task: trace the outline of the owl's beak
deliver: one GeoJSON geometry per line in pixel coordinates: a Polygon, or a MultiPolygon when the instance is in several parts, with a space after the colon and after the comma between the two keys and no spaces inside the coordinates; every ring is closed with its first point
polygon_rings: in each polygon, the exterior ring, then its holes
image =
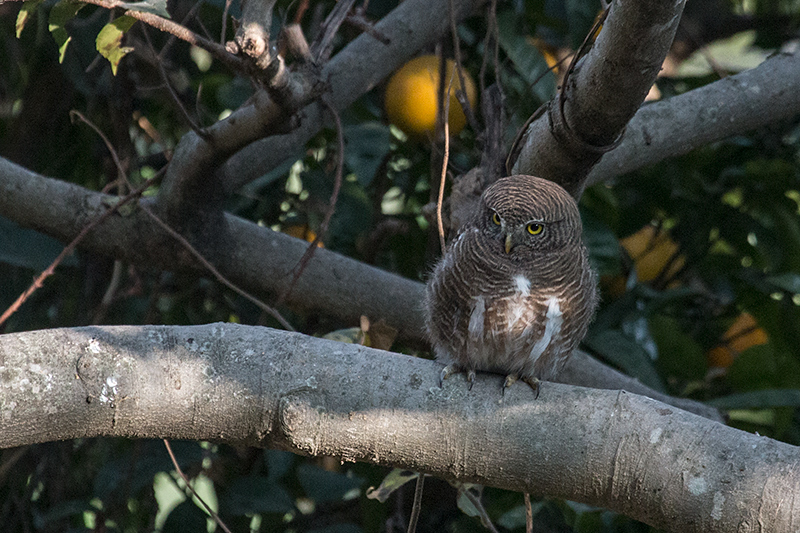
{"type": "Polygon", "coordinates": [[[512,246],[512,237],[511,233],[506,235],[505,244],[505,252],[506,254],[510,253],[512,246]]]}

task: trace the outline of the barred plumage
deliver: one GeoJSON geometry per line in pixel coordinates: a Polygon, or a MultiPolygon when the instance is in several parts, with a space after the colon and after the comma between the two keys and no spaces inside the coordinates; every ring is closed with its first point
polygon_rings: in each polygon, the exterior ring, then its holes
{"type": "Polygon", "coordinates": [[[497,372],[507,376],[504,388],[521,378],[538,391],[538,379],[553,380],[586,333],[597,303],[596,277],[589,264],[587,251],[582,242],[581,220],[575,201],[564,189],[552,182],[531,176],[518,175],[500,179],[485,190],[475,217],[451,244],[427,283],[425,307],[428,334],[438,360],[446,364],[441,379],[456,371],[467,371],[470,382],[476,371],[497,372]]]}

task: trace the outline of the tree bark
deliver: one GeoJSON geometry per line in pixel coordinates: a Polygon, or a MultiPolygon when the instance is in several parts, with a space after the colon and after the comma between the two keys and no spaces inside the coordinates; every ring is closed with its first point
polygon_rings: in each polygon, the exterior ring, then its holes
{"type": "Polygon", "coordinates": [[[603,182],[669,158],[684,154],[694,149],[725,138],[794,117],[800,114],[800,99],[796,90],[800,85],[800,52],[776,54],[757,67],[672,98],[643,106],[628,124],[624,138],[618,147],[604,156],[589,174],[587,185],[603,182]]]}
{"type": "Polygon", "coordinates": [[[426,472],[440,477],[573,500],[606,507],[657,527],[676,532],[793,531],[800,527],[800,450],[790,445],[730,428],[653,400],[623,391],[596,390],[543,382],[538,400],[527,386],[517,385],[501,395],[503,376],[480,373],[471,392],[463,377],[454,377],[437,387],[440,366],[432,361],[265,328],[223,324],[199,326],[92,327],[11,334],[0,336],[0,448],[69,438],[105,436],[207,440],[280,448],[307,455],[323,455],[426,472]]]}
{"type": "MultiPolygon", "coordinates": [[[[324,249],[318,249],[287,299],[286,304],[309,311],[317,311],[356,325],[363,314],[374,322],[384,320],[409,340],[424,340],[424,328],[421,310],[424,284],[376,268],[324,249]]],[[[231,215],[225,215],[218,227],[218,234],[200,250],[225,277],[243,289],[272,298],[283,292],[292,279],[294,269],[307,249],[308,243],[268,229],[231,215]]],[[[0,158],[0,212],[14,221],[65,241],[71,240],[90,222],[114,204],[116,197],[93,192],[76,185],[43,177],[0,158]],[[40,202],[41,197],[51,199],[50,203],[40,202]]],[[[110,256],[142,267],[207,274],[203,266],[145,213],[133,206],[122,215],[111,217],[88,234],[79,247],[93,253],[110,256]]],[[[623,388],[671,403],[713,419],[720,419],[715,411],[695,402],[669,397],[647,387],[583,354],[573,358],[565,375],[574,384],[615,389],[623,388]]]]}
{"type": "Polygon", "coordinates": [[[673,40],[685,2],[661,1],[654,2],[613,2],[601,31],[590,51],[577,62],[573,71],[569,72],[559,93],[548,105],[547,111],[531,123],[520,143],[519,157],[513,162],[513,174],[531,174],[555,181],[576,198],[580,198],[587,174],[604,153],[613,148],[630,120],[639,108],[655,80],[673,40]]]}

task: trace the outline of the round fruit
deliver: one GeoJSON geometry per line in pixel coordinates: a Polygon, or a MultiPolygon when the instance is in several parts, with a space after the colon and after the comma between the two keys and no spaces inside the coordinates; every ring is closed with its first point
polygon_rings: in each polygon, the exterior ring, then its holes
{"type": "MultiPolygon", "coordinates": [[[[435,129],[438,99],[437,94],[439,86],[439,61],[435,55],[426,55],[415,58],[404,65],[391,77],[386,88],[385,107],[389,120],[410,136],[419,137],[434,133],[435,129]]],[[[450,96],[448,126],[451,134],[458,134],[466,124],[466,117],[456,97],[456,92],[462,88],[454,60],[448,59],[445,65],[450,96]]],[[[471,107],[474,108],[477,96],[475,84],[467,72],[463,71],[466,95],[471,107]]]]}
{"type": "Polygon", "coordinates": [[[719,345],[708,351],[707,356],[709,366],[727,368],[739,354],[751,347],[766,344],[768,340],[768,335],[758,324],[753,316],[748,313],[743,312],[724,334],[719,345]]]}
{"type": "Polygon", "coordinates": [[[666,275],[668,279],[675,275],[685,264],[685,258],[681,255],[676,255],[679,249],[678,245],[666,232],[660,231],[652,225],[646,225],[636,233],[621,240],[621,244],[625,248],[635,265],[639,281],[648,282],[654,280],[661,274],[663,270],[667,269],[666,275]]]}

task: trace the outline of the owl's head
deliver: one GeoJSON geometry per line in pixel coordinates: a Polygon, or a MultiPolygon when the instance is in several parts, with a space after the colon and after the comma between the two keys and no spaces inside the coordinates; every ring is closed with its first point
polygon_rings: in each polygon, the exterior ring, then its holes
{"type": "Polygon", "coordinates": [[[525,259],[540,252],[558,250],[566,247],[579,246],[581,242],[581,220],[576,202],[562,187],[555,183],[538,177],[523,175],[516,175],[500,179],[485,190],[481,198],[481,206],[478,215],[477,226],[483,234],[492,239],[499,250],[511,258],[525,259]]]}

